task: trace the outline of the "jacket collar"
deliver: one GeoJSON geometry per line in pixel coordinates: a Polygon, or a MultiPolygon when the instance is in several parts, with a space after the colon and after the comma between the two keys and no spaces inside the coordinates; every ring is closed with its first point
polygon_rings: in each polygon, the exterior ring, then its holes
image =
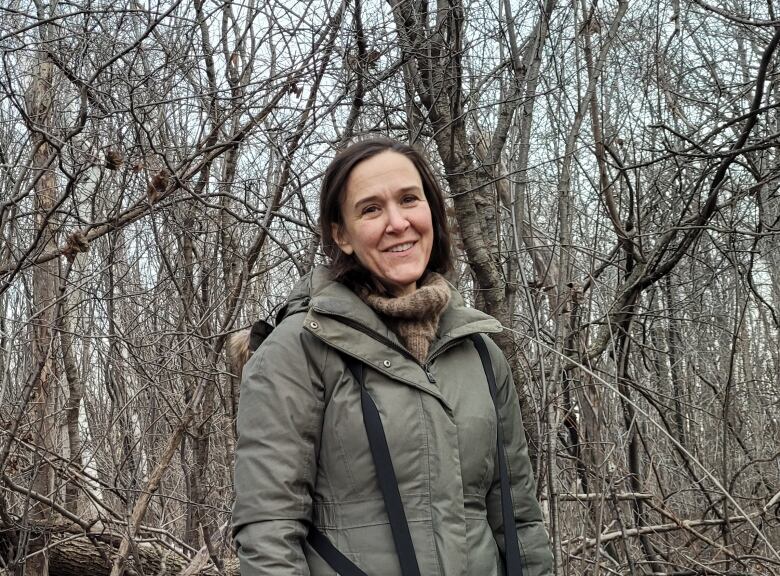
{"type": "MultiPolygon", "coordinates": [[[[396,346],[401,346],[397,337],[381,320],[378,314],[351,290],[342,284],[330,279],[329,271],[326,266],[318,266],[308,276],[308,280],[294,292],[303,297],[303,304],[308,311],[314,311],[354,327],[382,343],[391,343],[396,346]]],[[[499,333],[504,329],[496,319],[481,311],[466,306],[460,293],[450,284],[451,296],[449,305],[444,311],[440,319],[437,339],[431,345],[431,355],[435,355],[436,351],[453,339],[465,337],[475,333],[499,333]]]]}
{"type": "MultiPolygon", "coordinates": [[[[282,315],[306,311],[305,329],[332,347],[365,363],[389,377],[421,389],[435,396],[445,403],[435,383],[431,383],[426,373],[427,365],[421,366],[403,347],[395,334],[385,326],[376,312],[347,287],[330,279],[328,267],[319,266],[305,277],[293,291],[282,315]]],[[[460,294],[452,286],[450,303],[441,316],[437,338],[431,345],[428,358],[433,358],[452,342],[475,333],[496,333],[502,330],[500,323],[492,317],[480,311],[466,307],[460,294]]]]}

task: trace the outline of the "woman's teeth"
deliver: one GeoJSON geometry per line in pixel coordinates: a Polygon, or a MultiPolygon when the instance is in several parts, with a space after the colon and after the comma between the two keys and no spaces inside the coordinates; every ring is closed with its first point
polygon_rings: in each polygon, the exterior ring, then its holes
{"type": "Polygon", "coordinates": [[[412,247],[414,243],[411,242],[396,246],[388,250],[390,252],[401,252],[406,250],[412,247]]]}

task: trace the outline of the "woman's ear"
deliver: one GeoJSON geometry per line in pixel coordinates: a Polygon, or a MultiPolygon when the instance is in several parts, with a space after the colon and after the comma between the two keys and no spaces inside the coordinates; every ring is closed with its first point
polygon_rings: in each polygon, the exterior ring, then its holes
{"type": "Polygon", "coordinates": [[[341,251],[350,256],[354,251],[354,250],[350,243],[348,235],[341,224],[331,223],[331,229],[332,237],[341,250],[341,251]]]}

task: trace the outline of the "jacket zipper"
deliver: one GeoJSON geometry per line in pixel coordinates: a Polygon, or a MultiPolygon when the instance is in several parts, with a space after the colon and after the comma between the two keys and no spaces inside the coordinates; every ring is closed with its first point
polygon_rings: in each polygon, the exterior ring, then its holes
{"type": "Polygon", "coordinates": [[[430,366],[435,358],[436,358],[442,353],[450,348],[456,344],[461,338],[451,340],[442,346],[437,349],[433,353],[422,366],[425,371],[426,375],[430,383],[437,383],[434,377],[430,371],[430,366]]]}

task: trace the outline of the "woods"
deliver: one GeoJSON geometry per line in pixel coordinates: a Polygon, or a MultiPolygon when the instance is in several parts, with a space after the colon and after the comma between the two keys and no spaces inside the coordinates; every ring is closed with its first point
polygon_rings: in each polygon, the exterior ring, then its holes
{"type": "Polygon", "coordinates": [[[451,280],[473,305],[496,317],[506,329],[496,340],[512,364],[558,574],[780,574],[780,56],[780,20],[773,0],[635,2],[608,0],[464,2],[460,0],[304,0],[293,2],[178,0],[163,3],[12,0],[0,9],[0,575],[238,573],[229,533],[239,376],[226,360],[226,338],[259,318],[272,320],[296,280],[325,259],[319,246],[317,200],[321,173],[334,152],[365,134],[387,134],[426,150],[446,189],[458,263],[451,280]]]}

